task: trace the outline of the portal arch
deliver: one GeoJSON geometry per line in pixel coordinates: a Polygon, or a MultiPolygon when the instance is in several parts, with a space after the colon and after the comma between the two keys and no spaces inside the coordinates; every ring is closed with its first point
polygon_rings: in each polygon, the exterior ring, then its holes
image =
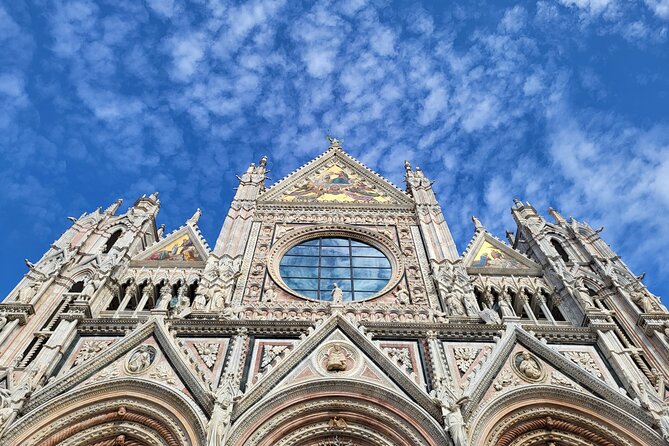
{"type": "Polygon", "coordinates": [[[194,446],[206,443],[206,420],[204,413],[194,402],[175,390],[156,382],[143,379],[118,379],[84,386],[70,391],[33,409],[12,426],[3,444],[11,446],[53,446],[57,445],[70,446],[82,444],[122,444],[128,446],[194,446]]]}
{"type": "Polygon", "coordinates": [[[651,428],[638,418],[597,397],[570,389],[551,386],[536,386],[514,389],[499,397],[481,410],[471,421],[470,437],[474,444],[485,446],[543,446],[553,443],[557,445],[638,446],[663,445],[662,440],[651,428]]]}
{"type": "Polygon", "coordinates": [[[450,445],[444,430],[429,413],[412,401],[396,392],[378,385],[354,379],[345,380],[316,380],[295,385],[267,396],[238,417],[232,427],[229,444],[236,446],[309,446],[333,443],[335,436],[342,445],[349,441],[356,445],[407,446],[424,446],[450,445]]]}

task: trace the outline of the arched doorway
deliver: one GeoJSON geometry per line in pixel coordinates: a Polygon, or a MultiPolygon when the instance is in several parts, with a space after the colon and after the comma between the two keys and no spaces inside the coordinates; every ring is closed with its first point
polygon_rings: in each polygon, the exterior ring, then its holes
{"type": "Polygon", "coordinates": [[[642,421],[603,400],[588,394],[568,389],[545,386],[538,386],[531,388],[524,388],[511,391],[500,397],[482,410],[472,421],[470,436],[474,444],[486,446],[646,446],[663,444],[659,436],[647,425],[642,421]]]}
{"type": "Polygon", "coordinates": [[[191,446],[202,445],[206,441],[204,425],[206,421],[203,413],[194,403],[172,389],[151,381],[136,379],[121,379],[86,386],[66,393],[30,411],[9,432],[4,444],[15,446],[77,446],[81,445],[94,446],[191,446]]]}
{"type": "Polygon", "coordinates": [[[240,415],[233,425],[229,445],[238,446],[433,446],[450,444],[443,429],[433,417],[413,402],[393,391],[368,383],[356,380],[341,382],[334,380],[319,380],[297,385],[268,396],[240,415]]]}

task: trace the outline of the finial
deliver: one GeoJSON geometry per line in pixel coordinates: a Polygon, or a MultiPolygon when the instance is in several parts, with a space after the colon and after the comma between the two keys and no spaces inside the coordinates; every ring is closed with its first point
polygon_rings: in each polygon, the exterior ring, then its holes
{"type": "Polygon", "coordinates": [[[482,224],[479,219],[475,216],[472,215],[471,219],[475,226],[476,231],[477,230],[484,229],[482,224]]]}
{"type": "Polygon", "coordinates": [[[332,135],[327,135],[326,137],[330,144],[329,148],[337,148],[341,149],[342,147],[342,145],[341,145],[343,141],[331,136],[332,135]]]}
{"type": "Polygon", "coordinates": [[[105,210],[106,215],[107,214],[111,214],[112,215],[116,212],[123,202],[124,201],[120,198],[116,200],[105,210]]]}
{"type": "Polygon", "coordinates": [[[258,166],[261,167],[265,167],[267,162],[267,156],[265,155],[263,155],[260,160],[258,166]]]}
{"type": "Polygon", "coordinates": [[[506,236],[510,243],[511,244],[513,245],[515,242],[515,235],[512,231],[507,229],[506,232],[506,236]]]}
{"type": "Polygon", "coordinates": [[[554,219],[557,224],[566,223],[566,221],[564,218],[558,211],[551,207],[549,207],[548,210],[549,213],[554,219]]]}
{"type": "Polygon", "coordinates": [[[521,207],[523,206],[523,204],[519,199],[515,198],[514,197],[513,201],[516,206],[521,207]]]}
{"type": "Polygon", "coordinates": [[[404,161],[404,166],[406,171],[409,172],[412,170],[410,162],[407,160],[404,161]]]}
{"type": "Polygon", "coordinates": [[[201,208],[197,208],[195,212],[192,217],[188,220],[188,223],[192,224],[196,224],[198,221],[202,213],[200,209],[201,208]]]}
{"type": "Polygon", "coordinates": [[[155,201],[157,198],[159,194],[159,191],[158,193],[157,191],[152,194],[151,194],[149,198],[155,201]]]}

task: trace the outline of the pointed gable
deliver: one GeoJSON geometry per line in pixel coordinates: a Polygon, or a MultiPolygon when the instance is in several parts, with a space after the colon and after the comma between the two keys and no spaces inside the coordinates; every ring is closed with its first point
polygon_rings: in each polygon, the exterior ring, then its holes
{"type": "Polygon", "coordinates": [[[57,378],[35,392],[26,408],[30,410],[51,399],[85,382],[93,382],[111,379],[120,379],[126,376],[133,376],[178,386],[182,392],[187,393],[205,410],[210,411],[213,403],[204,375],[198,372],[189,360],[176,347],[176,342],[165,326],[162,320],[152,317],[122,338],[110,343],[102,348],[90,358],[75,365],[57,378]],[[144,367],[133,367],[134,358],[142,345],[148,355],[144,367]]]}
{"type": "Polygon", "coordinates": [[[142,266],[166,266],[189,265],[194,266],[205,263],[208,254],[208,249],[194,229],[189,224],[184,226],[168,236],[163,240],[141,253],[134,261],[136,263],[141,263],[142,266]]]}
{"type": "Polygon", "coordinates": [[[640,415],[640,420],[650,424],[653,420],[646,414],[640,414],[635,408],[635,402],[621,394],[615,381],[608,371],[598,374],[584,365],[579,358],[586,356],[598,365],[596,372],[605,369],[604,364],[594,348],[574,348],[570,346],[548,346],[519,326],[508,326],[505,333],[495,346],[480,370],[470,382],[463,395],[468,399],[463,411],[467,418],[479,407],[486,405],[510,391],[522,388],[530,390],[537,386],[553,386],[563,392],[574,390],[583,395],[591,395],[609,403],[623,410],[640,415]]]}
{"type": "Polygon", "coordinates": [[[274,185],[259,197],[259,201],[270,202],[328,205],[326,204],[342,204],[411,205],[411,198],[387,180],[371,170],[339,148],[330,148],[321,155],[295,171],[274,185]]]}
{"type": "Polygon", "coordinates": [[[417,403],[438,420],[439,412],[434,400],[427,394],[423,386],[412,379],[382,349],[369,339],[351,322],[337,313],[336,313],[319,325],[317,329],[295,346],[278,364],[250,386],[235,409],[236,416],[243,413],[262,399],[276,393],[277,389],[286,388],[299,382],[315,380],[344,380],[357,379],[369,381],[402,394],[417,403]],[[337,355],[345,366],[338,368],[330,368],[331,355],[337,355]]]}
{"type": "Polygon", "coordinates": [[[464,262],[470,274],[494,274],[507,275],[512,274],[537,275],[541,275],[541,267],[537,264],[520,253],[507,246],[484,230],[478,230],[464,255],[464,262]]]}
{"type": "Polygon", "coordinates": [[[371,183],[362,178],[351,169],[334,163],[321,169],[284,192],[281,196],[280,201],[328,202],[345,203],[355,202],[372,203],[390,203],[390,198],[371,183]]]}

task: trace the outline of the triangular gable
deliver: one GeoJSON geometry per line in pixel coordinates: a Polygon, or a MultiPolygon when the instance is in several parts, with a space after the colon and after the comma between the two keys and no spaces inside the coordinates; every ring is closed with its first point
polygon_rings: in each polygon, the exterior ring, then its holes
{"type": "Polygon", "coordinates": [[[176,377],[182,382],[198,404],[210,413],[213,406],[212,396],[205,388],[203,384],[189,368],[189,364],[169,340],[170,336],[162,322],[152,317],[123,338],[119,339],[95,357],[74,367],[62,376],[56,379],[34,393],[26,407],[26,410],[31,410],[43,403],[56,397],[84,382],[95,374],[113,364],[130,351],[141,345],[148,339],[152,337],[170,364],[170,369],[164,369],[168,374],[172,369],[176,373],[176,377]]]}
{"type": "Polygon", "coordinates": [[[322,379],[359,379],[374,383],[390,389],[396,393],[402,391],[367,355],[356,347],[348,337],[340,329],[334,329],[310,355],[302,359],[300,363],[271,390],[275,392],[279,392],[284,389],[308,381],[322,379]],[[346,370],[338,372],[327,372],[328,357],[338,353],[346,364],[346,370]]]}
{"type": "Polygon", "coordinates": [[[149,248],[140,254],[133,261],[134,264],[141,264],[141,266],[184,266],[182,265],[194,266],[203,265],[207,258],[209,251],[191,225],[188,224],[169,235],[163,240],[149,248]]]}
{"type": "Polygon", "coordinates": [[[412,202],[411,198],[387,180],[338,148],[331,148],[318,157],[298,169],[271,187],[257,198],[262,202],[270,202],[304,204],[333,205],[341,204],[352,205],[403,205],[410,206],[412,202]]]}
{"type": "MultiPolygon", "coordinates": [[[[363,355],[350,366],[360,368],[355,371],[362,374],[363,378],[384,380],[396,389],[401,389],[406,396],[418,404],[436,419],[440,419],[440,410],[430,396],[417,384],[408,377],[403,370],[396,366],[386,353],[369,339],[347,319],[336,313],[324,322],[304,340],[294,347],[292,351],[266,375],[247,391],[235,407],[234,418],[238,417],[283,383],[293,380],[316,378],[316,373],[303,366],[312,363],[314,370],[323,368],[319,363],[325,360],[324,356],[332,354],[342,355],[343,360],[348,361],[349,354],[354,354],[344,345],[342,349],[336,353],[332,353],[336,348],[337,340],[346,339],[346,343],[363,355]]],[[[338,379],[335,375],[331,379],[338,379]]]]}
{"type": "Polygon", "coordinates": [[[533,384],[540,385],[554,385],[581,389],[627,412],[636,414],[647,424],[652,425],[652,417],[638,411],[638,406],[630,399],[620,394],[617,388],[596,377],[590,372],[575,363],[567,357],[539,340],[519,326],[509,326],[480,371],[472,381],[465,394],[468,399],[464,407],[463,413],[467,419],[475,409],[480,406],[486,395],[493,391],[501,393],[516,386],[533,384]],[[521,376],[514,368],[513,363],[518,364],[521,351],[529,352],[533,361],[540,365],[543,375],[534,382],[521,376]]]}
{"type": "Polygon", "coordinates": [[[154,336],[150,336],[141,343],[142,348],[150,349],[149,355],[155,356],[151,365],[144,371],[135,374],[127,370],[127,365],[132,358],[134,351],[131,350],[90,377],[81,382],[77,387],[92,383],[115,379],[133,378],[140,379],[148,379],[154,381],[161,382],[175,388],[180,392],[190,394],[187,388],[174,369],[160,347],[160,345],[154,336]]]}
{"type": "Polygon", "coordinates": [[[525,275],[541,275],[541,266],[506,245],[491,235],[486,231],[477,231],[464,256],[464,262],[470,274],[485,274],[504,275],[517,274],[521,273],[525,275]]]}

